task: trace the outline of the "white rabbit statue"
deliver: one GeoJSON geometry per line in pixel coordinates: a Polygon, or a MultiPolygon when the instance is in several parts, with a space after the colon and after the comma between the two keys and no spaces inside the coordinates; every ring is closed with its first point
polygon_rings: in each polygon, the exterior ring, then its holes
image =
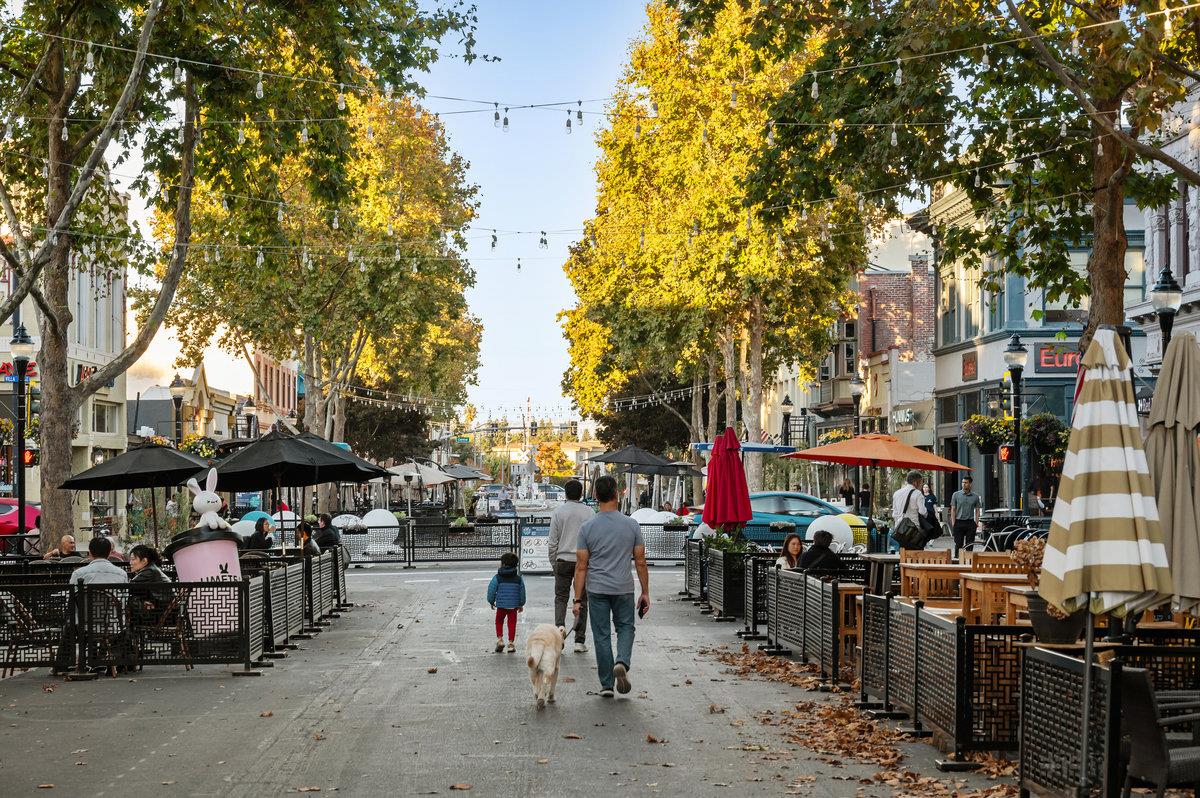
{"type": "Polygon", "coordinates": [[[194,496],[193,503],[193,508],[200,516],[198,528],[221,529],[229,529],[230,525],[218,514],[223,502],[215,491],[218,479],[217,471],[213,467],[207,475],[205,490],[201,489],[195,478],[190,479],[187,484],[194,496]]]}

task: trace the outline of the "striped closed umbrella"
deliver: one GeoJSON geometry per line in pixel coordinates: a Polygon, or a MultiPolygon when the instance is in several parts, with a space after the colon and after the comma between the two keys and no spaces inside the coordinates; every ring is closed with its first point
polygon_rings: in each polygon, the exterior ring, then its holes
{"type": "Polygon", "coordinates": [[[1161,604],[1171,596],[1172,584],[1130,379],[1131,361],[1112,329],[1098,329],[1080,365],[1086,369],[1078,399],[1040,579],[1040,593],[1047,602],[1069,613],[1087,607],[1095,614],[1110,613],[1120,616],[1161,604]]]}

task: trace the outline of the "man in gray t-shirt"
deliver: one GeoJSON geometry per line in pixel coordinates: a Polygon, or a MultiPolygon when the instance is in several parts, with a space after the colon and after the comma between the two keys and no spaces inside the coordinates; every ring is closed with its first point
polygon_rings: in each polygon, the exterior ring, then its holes
{"type": "Polygon", "coordinates": [[[602,697],[613,698],[613,688],[625,695],[631,688],[627,673],[630,668],[634,634],[634,617],[635,607],[644,616],[650,605],[648,571],[646,563],[644,542],[639,524],[619,511],[616,479],[603,475],[595,481],[594,490],[599,512],[580,529],[576,557],[574,614],[579,617],[585,588],[588,603],[602,697]],[[630,567],[631,558],[635,564],[642,593],[635,604],[633,580],[630,567]],[[612,629],[616,627],[617,647],[615,661],[611,643],[612,629]]]}
{"type": "MultiPolygon", "coordinates": [[[[582,502],[583,488],[581,482],[572,478],[564,484],[567,501],[555,509],[551,516],[549,535],[549,561],[554,572],[555,592],[555,626],[565,626],[568,603],[575,573],[579,534],[583,525],[594,517],[594,511],[582,502]]],[[[574,632],[575,640],[574,653],[585,653],[587,649],[585,644],[587,620],[587,593],[576,596],[583,600],[581,610],[569,632],[574,632]]]]}
{"type": "Polygon", "coordinates": [[[962,478],[962,489],[953,493],[950,503],[950,510],[955,557],[965,545],[969,545],[974,542],[978,526],[982,516],[982,501],[980,496],[972,491],[972,479],[969,475],[962,478]]]}

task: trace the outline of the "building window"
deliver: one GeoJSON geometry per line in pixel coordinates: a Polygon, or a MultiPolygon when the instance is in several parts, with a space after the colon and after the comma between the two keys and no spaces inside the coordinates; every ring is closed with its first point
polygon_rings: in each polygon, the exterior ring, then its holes
{"type": "Polygon", "coordinates": [[[941,309],[942,313],[941,336],[943,344],[951,344],[960,341],[958,322],[958,310],[957,281],[955,273],[952,271],[947,274],[942,283],[941,309]]]}
{"type": "Polygon", "coordinates": [[[980,410],[980,394],[976,392],[962,394],[963,402],[963,418],[969,418],[970,416],[979,414],[980,410]]]}
{"type": "Polygon", "coordinates": [[[857,372],[856,343],[848,342],[843,345],[844,365],[844,374],[848,376],[854,376],[857,372]]]}
{"type": "Polygon", "coordinates": [[[959,421],[958,406],[958,395],[942,396],[937,401],[938,419],[938,423],[943,424],[955,423],[959,421]]]}
{"type": "Polygon", "coordinates": [[[1178,279],[1185,277],[1190,270],[1189,237],[1190,239],[1188,199],[1188,184],[1181,179],[1178,185],[1178,196],[1176,208],[1177,242],[1176,266],[1174,270],[1178,279]]]}
{"type": "Polygon", "coordinates": [[[111,434],[118,432],[118,405],[111,403],[99,401],[95,401],[93,405],[92,420],[92,431],[96,433],[111,434]]]}
{"type": "Polygon", "coordinates": [[[848,320],[844,322],[843,337],[848,340],[856,340],[856,320],[848,320]]]}
{"type": "Polygon", "coordinates": [[[820,366],[819,373],[819,380],[823,382],[830,380],[832,377],[832,355],[825,357],[820,366]]]}
{"type": "Polygon", "coordinates": [[[1125,259],[1126,269],[1126,277],[1124,299],[1126,308],[1133,304],[1144,301],[1146,292],[1145,283],[1145,273],[1144,250],[1132,247],[1127,250],[1125,259]]]}

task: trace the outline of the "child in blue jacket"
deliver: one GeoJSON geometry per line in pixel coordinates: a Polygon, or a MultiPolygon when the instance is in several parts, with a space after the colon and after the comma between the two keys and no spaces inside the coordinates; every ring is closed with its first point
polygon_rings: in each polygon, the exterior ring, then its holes
{"type": "Polygon", "coordinates": [[[523,611],[526,600],[526,588],[518,569],[519,559],[515,553],[507,552],[500,559],[501,566],[489,583],[487,596],[489,604],[496,611],[495,620],[496,639],[495,652],[504,651],[504,641],[502,635],[503,624],[507,621],[508,642],[507,652],[515,652],[515,635],[517,614],[523,611]]]}

